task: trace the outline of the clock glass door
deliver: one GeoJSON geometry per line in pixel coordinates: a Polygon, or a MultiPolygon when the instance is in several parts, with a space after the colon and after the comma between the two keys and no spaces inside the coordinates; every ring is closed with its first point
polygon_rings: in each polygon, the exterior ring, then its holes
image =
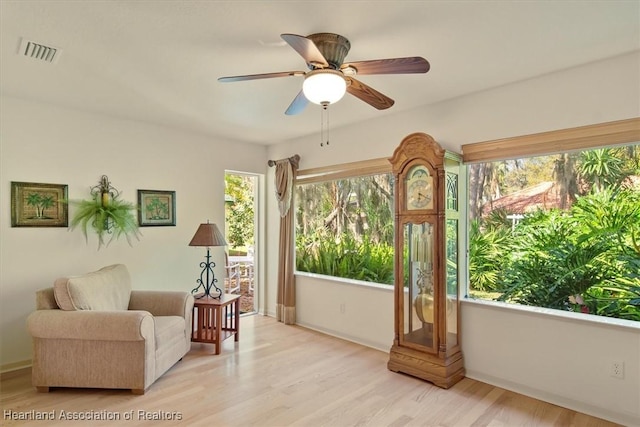
{"type": "Polygon", "coordinates": [[[410,223],[404,224],[404,249],[403,253],[404,261],[404,313],[403,330],[400,334],[401,344],[431,352],[437,352],[437,346],[434,329],[434,319],[437,314],[434,296],[434,282],[435,278],[434,269],[435,229],[433,224],[429,222],[425,222],[418,224],[410,223]]]}

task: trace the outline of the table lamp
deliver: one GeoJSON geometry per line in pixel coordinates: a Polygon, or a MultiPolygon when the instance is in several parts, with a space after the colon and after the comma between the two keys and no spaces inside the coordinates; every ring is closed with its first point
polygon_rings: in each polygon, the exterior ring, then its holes
{"type": "Polygon", "coordinates": [[[213,269],[215,266],[215,262],[211,261],[210,248],[216,246],[226,246],[227,244],[223,236],[215,224],[209,223],[207,220],[207,224],[200,224],[195,234],[189,244],[189,246],[203,247],[207,247],[206,257],[206,261],[199,263],[203,269],[197,282],[199,286],[190,291],[195,294],[201,287],[205,290],[203,294],[196,296],[198,299],[206,297],[219,298],[222,296],[222,290],[216,286],[217,280],[215,277],[213,269]],[[211,295],[212,288],[215,288],[217,295],[211,295]]]}

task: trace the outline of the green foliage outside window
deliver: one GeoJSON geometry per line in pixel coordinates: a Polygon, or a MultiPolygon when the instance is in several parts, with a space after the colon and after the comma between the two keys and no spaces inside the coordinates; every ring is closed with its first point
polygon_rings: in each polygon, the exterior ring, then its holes
{"type": "Polygon", "coordinates": [[[297,237],[297,244],[296,267],[298,271],[311,272],[331,276],[346,278],[383,284],[393,285],[393,258],[394,250],[393,245],[382,243],[373,243],[366,239],[359,243],[352,235],[345,234],[339,239],[323,238],[319,236],[312,238],[297,237]]]}
{"type": "Polygon", "coordinates": [[[585,193],[575,195],[575,200],[568,209],[555,208],[527,213],[514,227],[503,210],[495,210],[491,215],[475,219],[470,223],[469,252],[470,296],[477,296],[483,292],[500,301],[565,310],[640,321],[640,187],[631,179],[640,174],[639,162],[635,146],[618,149],[595,150],[576,155],[576,183],[581,183],[585,193]]]}
{"type": "Polygon", "coordinates": [[[393,261],[394,248],[393,235],[393,199],[391,174],[381,174],[312,184],[298,185],[296,189],[296,269],[301,271],[384,284],[392,285],[394,272],[393,261]]]}
{"type": "Polygon", "coordinates": [[[225,176],[225,191],[226,201],[225,218],[226,224],[225,237],[229,245],[229,249],[244,248],[245,252],[248,246],[254,245],[254,184],[255,178],[250,176],[237,174],[227,173],[225,176]]]}

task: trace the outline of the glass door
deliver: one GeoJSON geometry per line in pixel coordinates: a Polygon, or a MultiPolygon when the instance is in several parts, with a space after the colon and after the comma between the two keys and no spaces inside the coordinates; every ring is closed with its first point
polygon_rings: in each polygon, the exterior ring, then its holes
{"type": "Polygon", "coordinates": [[[225,292],[241,295],[240,302],[240,314],[253,313],[257,312],[257,257],[256,253],[258,176],[244,173],[226,171],[225,176],[225,237],[228,244],[225,259],[225,292]]]}

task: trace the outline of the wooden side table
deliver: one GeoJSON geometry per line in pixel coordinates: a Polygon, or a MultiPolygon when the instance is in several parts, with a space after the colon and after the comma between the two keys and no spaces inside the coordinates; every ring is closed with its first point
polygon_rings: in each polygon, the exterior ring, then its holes
{"type": "Polygon", "coordinates": [[[239,305],[240,295],[227,294],[223,294],[220,299],[209,297],[198,298],[201,294],[195,296],[193,319],[193,328],[191,340],[193,342],[211,343],[215,345],[215,355],[220,354],[221,346],[222,341],[234,335],[234,342],[239,342],[239,316],[240,312],[239,305]]]}

